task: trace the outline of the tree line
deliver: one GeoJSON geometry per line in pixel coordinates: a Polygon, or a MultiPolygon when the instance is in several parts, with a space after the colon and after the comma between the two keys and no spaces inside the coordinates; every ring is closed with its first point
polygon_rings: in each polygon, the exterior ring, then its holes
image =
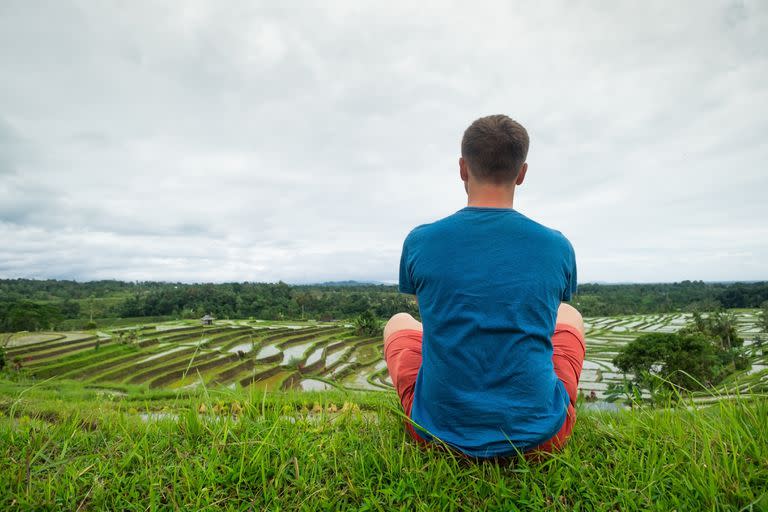
{"type": "MultiPolygon", "coordinates": [[[[127,282],[111,280],[84,282],[56,280],[0,279],[0,332],[51,329],[68,319],[121,318],[147,317],[198,318],[208,313],[218,318],[305,319],[327,320],[352,318],[369,311],[378,318],[385,318],[399,311],[406,311],[418,316],[418,309],[412,298],[399,293],[396,285],[353,283],[331,283],[319,285],[289,285],[285,283],[210,283],[198,284],[155,282],[127,282]]],[[[572,302],[585,316],[610,316],[624,314],[663,313],[681,311],[713,311],[724,308],[756,308],[768,302],[768,282],[742,283],[706,283],[702,281],[685,281],[678,283],[608,285],[604,284],[582,284],[572,302]]]]}

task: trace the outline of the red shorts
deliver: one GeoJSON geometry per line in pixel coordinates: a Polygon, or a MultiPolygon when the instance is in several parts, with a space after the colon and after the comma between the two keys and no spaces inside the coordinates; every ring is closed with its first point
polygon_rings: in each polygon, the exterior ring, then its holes
{"type": "MultiPolygon", "coordinates": [[[[577,389],[585,355],[584,338],[576,328],[568,324],[558,323],[552,338],[553,350],[553,361],[555,373],[563,383],[570,398],[566,419],[558,433],[531,451],[536,452],[541,451],[548,452],[562,447],[570,435],[576,420],[575,404],[577,397],[577,389]]],[[[422,361],[422,332],[418,330],[404,329],[392,333],[384,344],[384,354],[389,373],[406,415],[410,418],[413,403],[416,378],[422,361]]],[[[406,421],[406,429],[415,440],[421,443],[426,443],[416,432],[410,421],[406,421]]]]}

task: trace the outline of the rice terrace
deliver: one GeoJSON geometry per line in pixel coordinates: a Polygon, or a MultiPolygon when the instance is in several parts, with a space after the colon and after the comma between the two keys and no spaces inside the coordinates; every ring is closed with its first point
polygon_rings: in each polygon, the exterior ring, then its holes
{"type": "MultiPolygon", "coordinates": [[[[201,325],[200,321],[191,320],[183,322],[176,321],[92,331],[21,333],[7,336],[6,358],[16,363],[35,379],[60,378],[72,379],[96,385],[142,385],[149,388],[182,389],[223,386],[233,389],[253,388],[261,390],[321,390],[333,388],[373,391],[390,389],[392,385],[383,359],[381,338],[357,336],[351,324],[312,322],[274,322],[251,320],[212,320],[212,325],[201,325]]],[[[587,355],[579,386],[580,392],[603,400],[611,384],[619,384],[627,378],[611,363],[620,347],[644,333],[677,331],[691,320],[688,313],[587,318],[587,355]]],[[[764,391],[768,385],[768,358],[759,350],[750,350],[751,368],[745,375],[735,376],[736,390],[764,391]]],[[[745,346],[760,346],[764,337],[758,324],[758,310],[737,312],[739,333],[746,338],[745,346]]]]}
{"type": "Polygon", "coordinates": [[[0,282],[6,298],[0,305],[5,333],[0,333],[5,365],[0,378],[0,509],[16,510],[765,510],[768,506],[768,339],[763,302],[765,283],[744,284],[584,285],[574,302],[586,312],[587,354],[579,384],[578,423],[566,448],[542,459],[466,460],[439,446],[423,450],[404,434],[402,412],[383,358],[381,323],[391,312],[416,307],[392,287],[351,283],[289,287],[283,284],[212,285],[40,282],[20,280],[0,282]],[[728,340],[728,351],[717,352],[719,374],[705,372],[713,382],[686,381],[671,387],[653,385],[673,376],[653,366],[654,378],[645,381],[617,367],[618,357],[637,340],[646,350],[661,337],[699,328],[728,340]]]}

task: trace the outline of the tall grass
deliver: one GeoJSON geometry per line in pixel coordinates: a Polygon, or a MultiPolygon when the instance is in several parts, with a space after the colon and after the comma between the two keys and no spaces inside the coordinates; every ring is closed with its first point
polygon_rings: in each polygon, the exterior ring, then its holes
{"type": "Polygon", "coordinates": [[[725,400],[700,408],[643,409],[613,413],[580,411],[572,439],[563,451],[535,462],[520,458],[503,461],[470,461],[441,450],[419,448],[405,436],[394,393],[305,392],[275,393],[203,390],[184,394],[124,388],[126,395],[109,395],[107,390],[86,388],[75,382],[0,383],[0,509],[48,510],[508,510],[768,510],[768,400],[725,400]],[[141,413],[156,413],[148,422],[141,413]]]}

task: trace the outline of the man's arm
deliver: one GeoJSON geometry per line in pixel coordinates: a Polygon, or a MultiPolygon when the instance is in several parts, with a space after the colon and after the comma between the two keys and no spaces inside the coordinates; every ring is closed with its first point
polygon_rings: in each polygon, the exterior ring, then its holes
{"type": "Polygon", "coordinates": [[[574,250],[571,244],[566,239],[568,246],[568,257],[565,288],[560,300],[564,302],[572,300],[573,295],[577,294],[577,270],[575,254],[574,250]]]}

